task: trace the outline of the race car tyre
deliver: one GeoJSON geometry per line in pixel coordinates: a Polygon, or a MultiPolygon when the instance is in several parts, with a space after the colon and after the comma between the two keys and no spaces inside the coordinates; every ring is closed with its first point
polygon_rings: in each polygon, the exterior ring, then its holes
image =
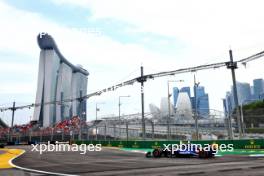
{"type": "Polygon", "coordinates": [[[151,152],[148,152],[145,154],[146,158],[150,158],[151,156],[151,152]]]}
{"type": "Polygon", "coordinates": [[[205,151],[200,151],[199,154],[199,158],[208,158],[208,153],[205,151]]]}
{"type": "Polygon", "coordinates": [[[154,158],[158,158],[161,157],[161,152],[157,149],[156,148],[153,152],[153,156],[154,158]]]}
{"type": "Polygon", "coordinates": [[[171,152],[173,151],[169,151],[167,154],[168,159],[169,158],[171,158],[175,155],[171,152]]]}
{"type": "Polygon", "coordinates": [[[180,157],[179,151],[175,151],[173,154],[176,158],[180,157]]]}
{"type": "Polygon", "coordinates": [[[208,154],[208,158],[213,158],[215,156],[213,152],[211,151],[209,151],[208,154]]]}

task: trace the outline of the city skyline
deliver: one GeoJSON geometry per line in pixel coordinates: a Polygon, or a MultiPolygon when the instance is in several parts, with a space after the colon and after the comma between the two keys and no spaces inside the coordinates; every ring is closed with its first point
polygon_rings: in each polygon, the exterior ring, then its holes
{"type": "Polygon", "coordinates": [[[264,174],[264,25],[263,1],[259,0],[152,0],[0,0],[0,165],[0,175],[61,175],[65,176],[106,175],[128,176],[165,175],[192,175],[259,176],[264,174]]]}
{"type": "MultiPolygon", "coordinates": [[[[238,82],[237,80],[237,85],[238,103],[239,105],[243,105],[246,104],[251,103],[258,100],[263,100],[264,98],[264,82],[263,78],[252,79],[252,85],[251,87],[250,83],[244,82],[238,82]]],[[[223,100],[223,108],[225,113],[231,113],[235,106],[234,103],[233,90],[233,86],[231,86],[231,90],[226,92],[226,96],[223,100]]]]}
{"type": "Polygon", "coordinates": [[[177,87],[173,87],[173,97],[174,107],[176,108],[179,93],[183,92],[187,93],[191,103],[192,109],[194,111],[197,109],[197,113],[202,117],[208,117],[210,108],[209,103],[209,97],[208,93],[205,92],[205,87],[200,85],[196,86],[193,86],[193,90],[191,93],[191,88],[187,86],[183,87],[180,89],[177,87]],[[196,93],[195,95],[195,91],[196,89],[196,93]],[[196,98],[195,96],[196,94],[196,98]],[[197,108],[196,107],[197,105],[197,108]]]}
{"type": "MultiPolygon", "coordinates": [[[[165,3],[161,1],[152,2],[151,6],[147,1],[141,3],[142,8],[138,8],[136,4],[131,1],[114,3],[104,2],[105,6],[101,6],[99,1],[93,2],[86,1],[56,0],[50,0],[39,2],[31,0],[26,2],[15,0],[0,0],[0,17],[2,26],[0,34],[1,39],[0,48],[0,70],[1,74],[0,101],[1,107],[10,107],[15,100],[17,106],[34,103],[35,91],[36,91],[39,48],[36,45],[36,37],[39,32],[47,32],[55,38],[65,56],[73,64],[80,64],[90,72],[88,93],[110,86],[114,83],[140,76],[140,66],[143,65],[146,74],[200,65],[210,63],[224,62],[229,60],[229,48],[233,50],[234,60],[242,59],[263,50],[264,42],[264,25],[258,22],[264,18],[261,3],[241,2],[238,8],[236,2],[222,1],[216,4],[210,1],[198,2],[193,1],[191,7],[188,2],[176,1],[169,1],[165,3]],[[248,8],[255,9],[246,14],[248,8]],[[237,13],[232,13],[235,7],[237,13]],[[131,9],[138,9],[136,13],[131,9]],[[17,16],[21,17],[18,23],[17,16]]],[[[210,108],[223,111],[222,99],[232,83],[230,70],[223,68],[209,70],[183,74],[165,78],[156,79],[145,84],[145,108],[149,103],[160,104],[160,97],[167,97],[167,79],[183,79],[186,85],[193,85],[193,75],[196,74],[197,80],[205,86],[210,97],[210,108]]],[[[118,96],[130,94],[131,97],[123,101],[122,113],[127,114],[141,111],[140,98],[140,84],[125,87],[116,91],[92,98],[87,101],[87,114],[88,120],[95,120],[95,102],[106,102],[102,106],[98,117],[109,114],[118,114],[118,96]]],[[[249,63],[245,67],[241,66],[236,70],[237,80],[241,82],[247,82],[256,77],[264,77],[262,70],[263,58],[249,63]]],[[[27,123],[33,115],[32,109],[16,111],[15,123],[27,123]]],[[[10,124],[11,111],[0,113],[1,118],[10,124]]]]}

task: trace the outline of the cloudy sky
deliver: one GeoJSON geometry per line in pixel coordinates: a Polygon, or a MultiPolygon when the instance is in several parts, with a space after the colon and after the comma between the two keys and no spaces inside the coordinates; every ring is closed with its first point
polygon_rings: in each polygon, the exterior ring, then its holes
{"type": "MultiPolygon", "coordinates": [[[[37,81],[38,63],[40,49],[37,44],[36,37],[39,32],[47,32],[54,37],[61,51],[68,60],[74,64],[80,64],[90,72],[88,84],[88,93],[107,87],[125,80],[139,76],[140,72],[140,66],[143,65],[146,73],[152,73],[229,60],[228,51],[232,47],[235,61],[264,50],[264,22],[263,1],[215,0],[186,1],[174,0],[158,0],[154,1],[146,0],[41,0],[0,0],[0,107],[10,106],[14,100],[19,105],[33,103],[35,98],[37,81]]],[[[122,99],[121,113],[124,114],[140,112],[140,84],[134,84],[133,86],[125,87],[113,92],[89,99],[88,104],[88,120],[95,119],[95,103],[105,103],[99,105],[101,110],[98,115],[102,117],[111,114],[118,114],[118,95],[128,95],[132,97],[122,99]]],[[[232,83],[230,71],[225,68],[203,71],[195,73],[198,80],[205,88],[209,95],[211,109],[222,110],[222,99],[232,83]]],[[[170,86],[193,86],[193,73],[187,73],[171,77],[159,78],[147,82],[145,88],[146,107],[148,112],[148,104],[153,103],[159,106],[161,97],[167,96],[166,81],[184,79],[185,83],[174,83],[170,86]]],[[[240,67],[237,71],[237,81],[252,83],[253,78],[263,78],[264,57],[248,64],[246,68],[240,67]]],[[[30,120],[32,110],[21,110],[16,113],[15,123],[24,123],[30,120]]],[[[10,112],[1,112],[0,116],[5,122],[10,122],[10,112]]]]}

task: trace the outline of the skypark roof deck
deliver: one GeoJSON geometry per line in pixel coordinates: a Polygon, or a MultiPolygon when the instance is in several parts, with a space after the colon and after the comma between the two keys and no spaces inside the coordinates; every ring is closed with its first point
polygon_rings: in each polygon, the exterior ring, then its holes
{"type": "Polygon", "coordinates": [[[41,32],[43,33],[39,33],[39,35],[37,37],[37,41],[40,48],[40,49],[47,50],[55,50],[56,53],[59,57],[61,62],[66,64],[70,67],[72,68],[73,72],[79,72],[87,76],[89,75],[89,73],[88,71],[84,69],[79,66],[76,66],[70,63],[61,53],[57,46],[55,41],[52,37],[52,36],[47,33],[41,32]]]}

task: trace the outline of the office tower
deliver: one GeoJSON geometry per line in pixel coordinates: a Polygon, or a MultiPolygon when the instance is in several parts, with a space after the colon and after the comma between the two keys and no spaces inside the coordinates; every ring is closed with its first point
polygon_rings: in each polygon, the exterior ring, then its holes
{"type": "Polygon", "coordinates": [[[264,79],[254,79],[253,82],[253,98],[258,100],[259,98],[260,100],[261,94],[262,94],[264,93],[263,80],[264,79]]]}
{"type": "Polygon", "coordinates": [[[227,92],[226,95],[225,102],[226,100],[226,110],[224,110],[228,113],[231,113],[232,111],[235,107],[234,98],[232,93],[231,92],[227,92]]]}
{"type": "Polygon", "coordinates": [[[186,92],[187,93],[189,97],[191,97],[190,88],[191,87],[182,87],[180,90],[180,92],[186,92]]]}
{"type": "Polygon", "coordinates": [[[176,87],[174,87],[173,90],[173,97],[174,107],[176,107],[176,105],[179,93],[179,89],[176,87]]]}
{"type": "Polygon", "coordinates": [[[196,86],[198,87],[194,87],[194,92],[196,89],[196,97],[195,97],[192,99],[193,103],[192,102],[193,106],[193,108],[195,111],[197,106],[197,112],[199,117],[202,118],[207,118],[209,115],[209,97],[207,93],[205,93],[205,88],[202,86],[196,86]]]}
{"type": "MultiPolygon", "coordinates": [[[[248,104],[249,103],[254,101],[254,97],[252,95],[252,85],[251,87],[249,83],[246,83],[236,82],[237,88],[238,101],[238,105],[248,104]]],[[[235,106],[234,99],[233,86],[231,86],[231,91],[227,92],[226,94],[225,101],[226,101],[225,105],[224,110],[229,113],[233,113],[231,112],[236,108],[235,106]]],[[[253,85],[253,89],[255,89],[254,87],[253,85]]],[[[261,97],[261,94],[260,95],[261,97]]]]}
{"type": "MultiPolygon", "coordinates": [[[[237,87],[238,103],[240,105],[245,104],[251,101],[251,95],[250,84],[248,83],[244,83],[238,82],[236,83],[237,87]]],[[[232,91],[233,93],[233,89],[232,87],[232,91]]]]}

